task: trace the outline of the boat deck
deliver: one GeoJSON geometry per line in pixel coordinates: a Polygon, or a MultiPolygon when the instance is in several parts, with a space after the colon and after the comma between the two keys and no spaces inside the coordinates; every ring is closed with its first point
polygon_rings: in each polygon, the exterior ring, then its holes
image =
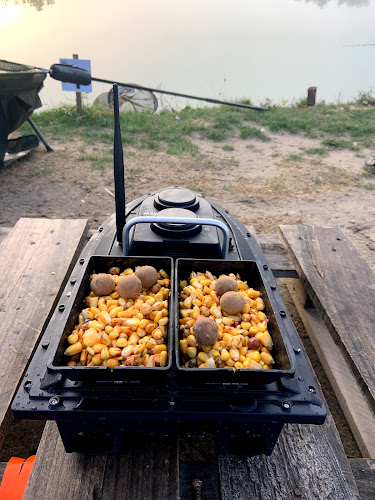
{"type": "MultiPolygon", "coordinates": [[[[130,438],[123,455],[90,456],[65,453],[55,422],[47,422],[39,446],[36,458],[23,499],[112,499],[116,498],[149,499],[197,498],[208,499],[370,499],[375,498],[375,376],[374,368],[375,276],[345,235],[337,228],[294,226],[280,226],[280,235],[254,235],[260,244],[276,277],[284,277],[293,300],[337,397],[363,458],[348,460],[330,412],[323,426],[289,424],[285,425],[272,455],[241,458],[217,454],[215,438],[211,436],[130,438]],[[194,478],[202,481],[201,496],[192,487],[194,478]]],[[[87,222],[83,220],[21,219],[11,231],[0,227],[0,316],[1,320],[0,341],[1,374],[0,381],[0,448],[12,426],[10,404],[34,350],[60,294],[71,269],[87,239],[87,222]]],[[[0,464],[0,476],[6,464],[0,464]]]]}

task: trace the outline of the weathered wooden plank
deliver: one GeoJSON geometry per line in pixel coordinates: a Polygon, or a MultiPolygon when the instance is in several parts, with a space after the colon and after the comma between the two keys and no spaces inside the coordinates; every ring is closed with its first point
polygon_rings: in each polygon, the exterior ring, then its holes
{"type": "Polygon", "coordinates": [[[220,456],[221,493],[223,499],[240,500],[294,500],[298,499],[311,500],[351,500],[359,498],[357,487],[330,413],[323,426],[303,425],[285,425],[271,456],[256,456],[248,458],[236,458],[228,456],[220,456]]]}
{"type": "Polygon", "coordinates": [[[280,278],[282,277],[287,278],[294,278],[298,277],[295,267],[278,235],[264,234],[256,234],[255,236],[263,251],[267,259],[275,277],[280,278]]]}
{"type": "Polygon", "coordinates": [[[46,500],[65,500],[69,499],[92,500],[112,500],[120,498],[128,498],[133,500],[160,499],[177,499],[179,486],[178,475],[178,451],[177,438],[169,437],[155,438],[151,437],[147,439],[135,437],[128,441],[126,451],[120,455],[96,456],[82,456],[75,453],[68,455],[65,451],[55,422],[48,422],[44,431],[32,472],[24,496],[24,500],[32,500],[39,498],[46,500]]]}
{"type": "Polygon", "coordinates": [[[197,435],[186,437],[179,438],[179,479],[180,483],[179,494],[181,499],[188,500],[196,500],[195,490],[193,484],[196,480],[201,481],[200,487],[202,499],[207,500],[221,500],[220,492],[218,463],[217,436],[210,434],[205,434],[201,436],[197,435]]]}
{"type": "Polygon", "coordinates": [[[110,498],[101,495],[107,460],[107,456],[84,456],[76,454],[66,454],[55,422],[47,422],[37,453],[33,468],[24,495],[24,500],[31,499],[56,500],[60,499],[69,500],[77,499],[106,500],[110,498]]]}
{"type": "Polygon", "coordinates": [[[287,287],[305,327],[339,402],[363,457],[375,458],[375,417],[371,407],[362,392],[354,374],[346,362],[342,353],[330,335],[324,323],[316,309],[308,309],[304,307],[307,295],[301,280],[286,280],[287,287]]]}
{"type": "Polygon", "coordinates": [[[253,236],[254,236],[261,247],[273,272],[274,276],[277,278],[297,278],[298,276],[295,267],[286,250],[278,234],[262,234],[256,233],[255,228],[249,225],[248,229],[253,236]]]}
{"type": "Polygon", "coordinates": [[[340,348],[347,362],[351,367],[364,394],[375,411],[375,344],[372,339],[375,332],[375,275],[340,229],[302,226],[280,226],[283,237],[299,275],[302,280],[307,292],[328,328],[334,341],[340,348]]]}
{"type": "Polygon", "coordinates": [[[0,428],[0,448],[2,445],[6,431],[11,420],[9,406],[37,341],[63,283],[71,262],[75,259],[85,238],[87,227],[87,220],[20,219],[1,245],[0,260],[0,428]]]}
{"type": "Polygon", "coordinates": [[[0,483],[1,485],[1,481],[4,474],[5,468],[6,470],[7,463],[5,462],[0,462],[0,483]]]}
{"type": "Polygon", "coordinates": [[[349,463],[352,469],[359,492],[361,500],[374,500],[375,496],[375,460],[361,459],[350,459],[349,463]]]}
{"type": "MultiPolygon", "coordinates": [[[[136,500],[149,500],[179,499],[178,437],[152,437],[135,437],[126,441],[124,453],[117,455],[112,455],[108,457],[102,492],[102,499],[115,499],[121,497],[121,492],[128,492],[129,498],[136,500]]],[[[78,489],[76,497],[81,495],[78,489]]]]}

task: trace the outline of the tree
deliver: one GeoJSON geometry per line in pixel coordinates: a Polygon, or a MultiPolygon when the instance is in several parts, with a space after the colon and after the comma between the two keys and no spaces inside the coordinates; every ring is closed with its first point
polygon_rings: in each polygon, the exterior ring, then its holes
{"type": "Polygon", "coordinates": [[[41,11],[45,5],[53,5],[55,0],[4,0],[1,2],[3,7],[6,7],[7,5],[12,3],[18,5],[22,3],[24,4],[28,4],[35,8],[36,10],[41,11]]]}

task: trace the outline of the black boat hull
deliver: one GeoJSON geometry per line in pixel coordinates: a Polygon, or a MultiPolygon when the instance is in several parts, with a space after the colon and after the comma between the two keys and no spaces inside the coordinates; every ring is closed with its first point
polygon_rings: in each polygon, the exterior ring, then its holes
{"type": "MultiPolygon", "coordinates": [[[[210,265],[222,272],[226,265],[230,273],[238,267],[244,271],[251,269],[261,284],[280,336],[276,338],[276,344],[282,345],[285,359],[277,370],[239,370],[235,372],[225,369],[185,370],[179,361],[178,336],[177,296],[171,299],[175,314],[171,316],[170,339],[170,362],[165,370],[129,367],[110,370],[104,367],[62,367],[55,357],[63,345],[62,336],[72,311],[76,309],[82,298],[82,283],[87,282],[87,266],[91,258],[108,258],[108,265],[126,259],[147,259],[147,256],[127,257],[123,255],[123,248],[116,238],[116,222],[114,214],[100,227],[87,244],[71,274],[12,405],[13,416],[17,419],[24,418],[57,421],[66,451],[93,454],[120,452],[127,433],[156,434],[180,434],[203,432],[218,432],[221,450],[239,455],[270,454],[284,423],[323,423],[326,415],[323,400],[300,341],[285,307],[274,276],[260,247],[245,226],[224,208],[206,199],[212,208],[214,218],[223,222],[229,228],[230,242],[227,260],[209,259],[177,260],[182,256],[175,256],[170,267],[175,295],[179,272],[185,272],[189,265],[206,267],[210,265]]],[[[153,192],[126,205],[125,218],[127,222],[138,215],[144,201],[161,192],[153,192]]]]}

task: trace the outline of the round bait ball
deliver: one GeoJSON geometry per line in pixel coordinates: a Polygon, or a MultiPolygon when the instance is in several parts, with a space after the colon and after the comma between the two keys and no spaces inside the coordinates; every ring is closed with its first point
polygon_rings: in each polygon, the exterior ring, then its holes
{"type": "Polygon", "coordinates": [[[194,324],[193,327],[194,336],[195,336],[198,343],[202,345],[212,345],[217,341],[219,332],[218,326],[216,322],[209,318],[205,317],[199,317],[194,324]]]}
{"type": "Polygon", "coordinates": [[[120,278],[117,285],[117,291],[122,298],[129,299],[135,299],[140,293],[142,289],[142,282],[135,274],[131,274],[120,278]]]}
{"type": "Polygon", "coordinates": [[[228,314],[234,314],[238,313],[243,309],[244,305],[244,299],[240,293],[232,291],[230,291],[223,294],[220,300],[221,309],[228,314]]]}
{"type": "Polygon", "coordinates": [[[154,267],[150,266],[142,266],[137,268],[135,275],[141,280],[143,288],[147,289],[150,287],[157,281],[158,277],[158,272],[154,267]]]}
{"type": "Polygon", "coordinates": [[[227,292],[232,291],[237,292],[238,290],[238,285],[236,280],[227,276],[221,276],[215,283],[215,290],[217,294],[221,296],[227,292]]]}
{"type": "Polygon", "coordinates": [[[113,278],[111,275],[102,273],[95,275],[91,281],[90,286],[91,289],[94,294],[99,296],[103,296],[111,294],[115,288],[115,283],[113,278]]]}

